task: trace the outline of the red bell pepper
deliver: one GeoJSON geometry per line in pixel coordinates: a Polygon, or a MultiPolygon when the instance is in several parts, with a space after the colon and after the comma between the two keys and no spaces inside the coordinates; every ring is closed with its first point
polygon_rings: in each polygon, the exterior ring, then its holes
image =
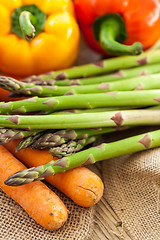
{"type": "Polygon", "coordinates": [[[146,49],[152,46],[160,37],[160,0],[74,0],[75,9],[78,20],[82,31],[86,40],[90,46],[94,49],[103,53],[106,52],[112,55],[136,55],[142,53],[142,48],[146,49]]]}

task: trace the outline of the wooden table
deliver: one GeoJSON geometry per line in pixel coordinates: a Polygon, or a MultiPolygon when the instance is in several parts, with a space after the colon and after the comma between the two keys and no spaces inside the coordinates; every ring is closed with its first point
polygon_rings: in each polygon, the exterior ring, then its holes
{"type": "MultiPolygon", "coordinates": [[[[116,215],[114,211],[107,202],[107,201],[104,196],[103,196],[101,200],[96,204],[95,209],[94,220],[92,228],[90,237],[86,240],[133,240],[125,230],[123,227],[124,226],[115,226],[118,225],[116,224],[121,225],[121,222],[117,215],[116,215]]],[[[90,169],[94,171],[96,174],[100,176],[103,181],[101,169],[101,163],[96,163],[95,165],[90,167],[90,169]]]]}

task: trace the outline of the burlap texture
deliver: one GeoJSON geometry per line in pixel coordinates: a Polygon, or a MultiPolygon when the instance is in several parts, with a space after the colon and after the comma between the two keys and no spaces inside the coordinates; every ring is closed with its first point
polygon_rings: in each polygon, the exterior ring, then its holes
{"type": "Polygon", "coordinates": [[[64,226],[60,229],[56,231],[50,231],[45,229],[38,224],[32,219],[29,216],[19,205],[0,190],[0,239],[3,240],[43,240],[67,240],[65,239],[74,240],[82,240],[87,239],[90,234],[90,230],[92,222],[93,217],[94,207],[88,208],[79,207],[78,205],[74,204],[71,200],[54,188],[50,186],[53,191],[61,198],[70,212],[68,219],[64,226]]]}
{"type": "Polygon", "coordinates": [[[103,173],[103,178],[105,186],[104,196],[107,201],[114,211],[122,221],[122,226],[129,235],[135,240],[160,240],[160,147],[155,149],[146,151],[114,158],[106,161],[102,163],[103,173]]]}

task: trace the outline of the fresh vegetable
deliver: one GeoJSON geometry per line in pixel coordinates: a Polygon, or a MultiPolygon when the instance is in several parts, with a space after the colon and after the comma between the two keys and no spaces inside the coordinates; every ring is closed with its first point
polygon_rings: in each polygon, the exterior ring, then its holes
{"type": "Polygon", "coordinates": [[[77,56],[79,41],[79,29],[75,19],[72,0],[57,0],[51,1],[45,0],[41,1],[33,0],[0,0],[0,21],[1,25],[0,38],[0,50],[1,54],[0,63],[0,69],[4,72],[8,74],[20,76],[26,76],[34,74],[38,74],[53,70],[56,70],[68,67],[73,63],[77,56]]]}
{"type": "Polygon", "coordinates": [[[130,110],[114,111],[98,113],[75,114],[65,115],[39,115],[38,117],[35,115],[29,115],[25,116],[21,115],[9,115],[11,116],[4,115],[0,115],[0,125],[3,127],[15,128],[26,129],[26,128],[33,129],[63,129],[67,128],[72,129],[90,128],[105,127],[135,126],[154,125],[160,125],[160,110],[151,109],[151,110],[146,109],[144,110],[138,109],[136,110],[130,110]]]}
{"type": "MultiPolygon", "coordinates": [[[[84,207],[89,207],[94,205],[101,199],[103,192],[103,183],[99,177],[94,173],[88,169],[84,167],[80,167],[71,170],[64,173],[57,174],[53,176],[47,177],[46,180],[65,194],[70,198],[77,204],[84,207]]],[[[15,156],[19,159],[26,165],[29,167],[37,167],[40,165],[45,164],[49,162],[54,159],[53,158],[52,156],[47,149],[42,151],[29,148],[21,150],[17,152],[16,147],[19,141],[17,140],[13,140],[5,145],[6,148],[15,156]]],[[[4,176],[7,177],[9,176],[4,176]]]]}
{"type": "Polygon", "coordinates": [[[25,144],[23,141],[23,145],[30,146],[31,144],[34,149],[45,149],[60,145],[66,142],[66,141],[78,139],[85,139],[89,137],[94,136],[100,135],[106,133],[114,132],[117,129],[118,131],[118,128],[103,128],[85,129],[66,129],[57,131],[51,130],[44,131],[40,130],[24,130],[18,129],[4,128],[0,128],[0,143],[1,145],[13,140],[18,139],[22,139],[28,143],[25,144]],[[30,137],[33,137],[35,141],[34,142],[32,145],[32,140],[30,137]],[[36,135],[38,135],[36,140],[35,137],[36,135]],[[41,133],[41,135],[38,134],[41,133]]]}
{"type": "Polygon", "coordinates": [[[144,53],[139,56],[123,56],[115,58],[106,59],[98,62],[82,65],[73,67],[73,68],[64,69],[59,71],[50,72],[50,73],[37,76],[30,76],[29,79],[36,80],[42,80],[51,79],[60,80],[78,78],[92,76],[104,74],[116,71],[121,69],[140,66],[144,65],[151,64],[159,63],[160,55],[160,50],[158,49],[152,51],[148,51],[144,53]]]}
{"type": "MultiPolygon", "coordinates": [[[[27,148],[29,146],[30,146],[36,142],[44,133],[44,131],[42,130],[39,130],[35,131],[35,134],[30,134],[22,139],[18,145],[17,144],[17,149],[15,150],[19,151],[20,149],[27,148]]],[[[12,136],[8,142],[14,139],[14,136],[12,139],[12,136]]]]}
{"type": "Polygon", "coordinates": [[[59,228],[64,224],[67,219],[68,214],[65,206],[63,203],[55,193],[49,189],[46,185],[41,182],[36,182],[29,184],[25,186],[18,187],[9,187],[4,184],[4,180],[17,171],[21,171],[27,168],[6,149],[2,146],[0,146],[0,154],[1,158],[0,165],[0,187],[5,193],[19,204],[35,221],[45,228],[51,230],[55,230],[59,228]]]}
{"type": "Polygon", "coordinates": [[[160,32],[159,28],[160,22],[160,15],[159,0],[123,0],[119,1],[115,0],[94,0],[96,1],[88,0],[74,0],[74,3],[77,17],[79,21],[81,29],[87,42],[88,42],[89,46],[98,51],[102,53],[106,52],[113,55],[133,55],[140,54],[142,50],[142,45],[145,50],[150,47],[157,42],[160,37],[160,32]]]}
{"type": "Polygon", "coordinates": [[[126,154],[133,153],[153,148],[160,146],[160,130],[156,130],[158,131],[154,131],[142,134],[114,142],[108,143],[102,143],[101,145],[94,147],[88,149],[71,155],[67,157],[62,158],[56,161],[52,161],[44,165],[29,169],[18,172],[14,174],[7,179],[6,178],[5,184],[11,186],[17,186],[25,184],[29,182],[40,180],[48,176],[51,176],[55,174],[69,170],[76,167],[89,164],[93,164],[96,162],[108,159],[113,157],[120,156],[126,154]]]}
{"type": "Polygon", "coordinates": [[[87,78],[77,79],[69,79],[58,81],[60,80],[48,79],[43,79],[43,77],[42,76],[35,78],[37,77],[33,76],[23,79],[22,82],[45,86],[55,86],[53,85],[62,86],[81,85],[99,84],[105,82],[109,82],[121,80],[129,78],[132,78],[141,76],[145,76],[153,74],[158,73],[160,72],[160,65],[158,62],[157,64],[153,64],[149,65],[134,67],[135,68],[123,69],[119,70],[111,74],[104,75],[100,76],[87,78]]]}
{"type": "Polygon", "coordinates": [[[17,139],[27,138],[28,136],[32,137],[31,136],[33,137],[38,134],[39,131],[30,131],[24,130],[14,129],[0,128],[0,145],[2,145],[12,140],[17,139]]]}
{"type": "Polygon", "coordinates": [[[55,157],[62,158],[62,157],[71,155],[72,154],[78,152],[84,148],[86,146],[95,142],[95,140],[99,137],[97,136],[92,136],[90,137],[78,140],[72,140],[66,143],[61,145],[62,146],[54,147],[50,148],[50,152],[54,158],[55,157]]]}
{"type": "Polygon", "coordinates": [[[74,86],[42,86],[33,84],[29,84],[22,82],[20,82],[12,78],[6,77],[0,77],[0,87],[10,91],[13,93],[18,94],[23,96],[27,95],[44,97],[45,96],[58,96],[70,94],[70,95],[79,94],[83,94],[102,93],[112,91],[122,91],[141,90],[160,89],[160,74],[153,74],[149,76],[141,76],[134,78],[117,81],[111,82],[103,82],[99,84],[90,85],[74,86]]]}
{"type": "MultiPolygon", "coordinates": [[[[47,149],[59,146],[71,140],[85,140],[93,136],[98,136],[102,134],[116,131],[116,129],[114,128],[96,128],[92,129],[66,129],[58,131],[52,130],[45,131],[42,135],[37,137],[37,139],[35,139],[35,135],[30,133],[29,137],[26,137],[21,140],[17,146],[16,150],[18,151],[29,146],[32,146],[32,148],[41,150],[43,149],[47,149]]],[[[14,133],[16,133],[16,129],[10,129],[8,130],[9,134],[6,136],[9,138],[8,135],[11,133],[12,136],[10,137],[10,141],[14,138],[14,133]]],[[[6,142],[5,135],[2,134],[2,138],[0,134],[1,143],[6,142]]],[[[1,134],[1,130],[0,128],[0,132],[1,134]]],[[[19,132],[21,131],[20,129],[19,132]]]]}
{"type": "Polygon", "coordinates": [[[66,129],[57,131],[55,130],[45,130],[47,131],[39,130],[25,130],[6,128],[0,128],[0,145],[2,145],[15,139],[21,139],[21,140],[17,146],[16,151],[26,148],[30,146],[34,149],[38,149],[40,150],[44,149],[48,149],[59,146],[65,143],[67,143],[71,140],[85,140],[93,136],[99,136],[102,134],[113,132],[117,130],[122,130],[122,126],[120,129],[118,127],[116,128],[112,127],[114,128],[105,128],[83,129],[66,129]]]}
{"type": "MultiPolygon", "coordinates": [[[[71,95],[55,97],[42,98],[34,97],[27,99],[19,101],[4,103],[0,103],[0,114],[22,114],[40,111],[42,113],[51,113],[58,110],[73,109],[88,109],[110,107],[131,107],[159,105],[160,103],[160,90],[145,90],[141,91],[137,91],[109,92],[98,94],[87,94],[71,95]]],[[[55,118],[57,117],[57,121],[63,118],[62,116],[50,115],[52,116],[48,116],[48,119],[55,118]]],[[[38,122],[38,120],[46,116],[39,116],[39,118],[32,116],[31,120],[32,119],[36,118],[38,122]]],[[[4,116],[0,116],[1,120],[6,118],[4,116]]],[[[22,118],[27,119],[24,115],[22,118]]],[[[67,114],[65,118],[68,118],[67,114]]],[[[9,119],[13,121],[13,118],[9,119]]],[[[61,128],[65,128],[63,125],[61,128]]],[[[79,116],[78,114],[75,115],[79,116]]],[[[48,128],[49,130],[49,125],[48,128]]]]}

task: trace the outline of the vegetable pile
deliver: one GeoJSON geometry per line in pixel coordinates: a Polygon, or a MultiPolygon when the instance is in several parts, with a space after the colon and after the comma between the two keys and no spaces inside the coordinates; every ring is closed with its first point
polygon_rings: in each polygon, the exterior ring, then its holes
{"type": "MultiPolygon", "coordinates": [[[[100,62],[71,68],[56,72],[50,72],[50,74],[29,77],[20,82],[10,77],[0,77],[0,86],[5,89],[10,91],[12,96],[35,96],[22,100],[4,103],[0,103],[0,123],[2,127],[0,131],[0,135],[1,145],[14,139],[22,139],[17,146],[17,151],[30,146],[35,149],[49,149],[51,154],[55,157],[61,158],[77,152],[86,146],[94,142],[101,135],[105,133],[117,131],[123,127],[130,127],[148,125],[160,125],[160,81],[159,64],[160,50],[155,49],[142,54],[139,56],[120,57],[104,60],[100,62]],[[99,82],[98,84],[92,84],[92,80],[99,82]],[[82,78],[82,73],[87,78],[82,78]]],[[[63,167],[57,171],[64,171],[63,167]]]]}
{"type": "Polygon", "coordinates": [[[124,154],[137,152],[160,146],[160,130],[149,132],[114,142],[101,144],[96,147],[96,140],[104,134],[112,133],[140,126],[160,126],[160,50],[154,49],[142,53],[142,50],[151,47],[159,38],[160,11],[158,1],[149,0],[144,4],[144,0],[138,1],[111,1],[103,1],[77,0],[73,1],[69,0],[40,1],[36,0],[13,0],[7,1],[1,0],[0,5],[0,22],[1,26],[0,39],[1,56],[0,61],[0,68],[7,76],[0,76],[0,88],[9,91],[9,96],[15,101],[0,102],[0,146],[1,161],[0,168],[1,173],[0,180],[0,187],[3,191],[20,204],[33,219],[42,226],[50,230],[55,230],[59,228],[66,222],[68,215],[68,210],[62,201],[43,183],[39,181],[44,179],[64,193],[77,204],[83,207],[89,207],[95,205],[102,197],[104,187],[100,177],[83,166],[124,154]],[[89,45],[96,50],[104,54],[115,55],[122,56],[85,65],[69,68],[77,57],[80,37],[80,32],[75,17],[74,6],[80,26],[89,45]],[[9,76],[16,76],[24,79],[19,81],[9,76]]]}
{"type": "Polygon", "coordinates": [[[139,56],[117,57],[90,64],[53,72],[46,74],[28,77],[21,81],[8,77],[0,76],[0,87],[10,91],[10,96],[25,96],[24,100],[0,103],[0,145],[5,144],[5,147],[30,168],[28,169],[16,168],[3,177],[3,182],[4,189],[27,184],[36,181],[45,179],[44,178],[63,192],[75,202],[81,206],[88,207],[93,205],[98,202],[103,193],[103,184],[99,177],[84,167],[84,165],[91,164],[117,156],[141,151],[160,146],[160,130],[149,132],[114,142],[101,144],[93,147],[92,144],[95,145],[97,138],[105,134],[139,126],[160,126],[160,86],[159,82],[160,74],[159,66],[160,50],[155,49],[144,53],[139,56]]]}

